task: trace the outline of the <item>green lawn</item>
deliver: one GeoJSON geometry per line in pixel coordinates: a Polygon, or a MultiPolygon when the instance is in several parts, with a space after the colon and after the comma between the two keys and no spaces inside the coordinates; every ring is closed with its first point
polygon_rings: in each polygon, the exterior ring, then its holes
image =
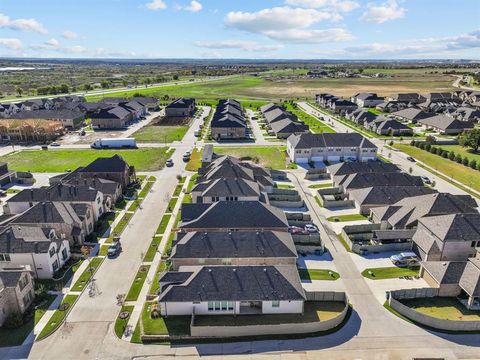
{"type": "Polygon", "coordinates": [[[365,220],[369,219],[365,216],[360,214],[347,214],[349,215],[344,215],[334,216],[328,217],[327,220],[331,222],[339,222],[354,221],[365,220]]]}
{"type": "Polygon", "coordinates": [[[430,297],[428,298],[402,299],[401,303],[423,314],[445,320],[468,321],[480,321],[480,310],[467,310],[456,298],[442,297],[430,297]]]}
{"type": "Polygon", "coordinates": [[[309,185],[308,188],[315,189],[328,188],[333,186],[333,184],[331,183],[325,183],[323,184],[317,184],[309,185]]]}
{"type": "Polygon", "coordinates": [[[149,262],[153,261],[155,255],[158,249],[158,247],[160,244],[162,237],[160,236],[156,236],[158,237],[153,237],[152,241],[144,257],[143,261],[145,262],[149,262]]]}
{"type": "Polygon", "coordinates": [[[153,280],[151,284],[151,286],[149,290],[149,294],[151,294],[156,295],[159,289],[159,285],[158,281],[160,273],[167,270],[167,264],[163,261],[161,261],[158,266],[153,280]]]}
{"type": "Polygon", "coordinates": [[[71,289],[71,291],[81,291],[87,286],[90,279],[91,279],[92,275],[101,264],[103,260],[103,258],[95,257],[90,259],[90,263],[78,279],[71,289]]]}
{"type": "Polygon", "coordinates": [[[172,215],[170,214],[164,214],[162,218],[160,223],[156,231],[156,234],[162,234],[164,233],[170,219],[172,215]]]}
{"type": "Polygon", "coordinates": [[[98,157],[110,157],[116,154],[121,155],[130,165],[134,165],[137,171],[154,171],[162,169],[170,154],[167,152],[167,148],[143,148],[145,149],[125,150],[93,150],[88,149],[76,150],[50,150],[46,151],[40,150],[25,150],[0,157],[0,162],[7,162],[10,167],[18,171],[47,172],[63,172],[67,170],[73,170],[80,166],[86,166],[98,157]]]}
{"type": "Polygon", "coordinates": [[[265,167],[275,169],[286,169],[286,154],[284,146],[249,146],[247,147],[215,147],[214,152],[219,155],[230,155],[241,159],[242,160],[251,161],[265,167]]]}
{"type": "MultiPolygon", "coordinates": [[[[129,317],[125,319],[120,319],[122,318],[117,317],[114,327],[115,333],[120,339],[122,338],[123,334],[128,323],[129,317]]],[[[130,316],[134,309],[134,306],[130,305],[123,305],[120,312],[124,312],[126,311],[130,313],[130,316]]]]}
{"type": "Polygon", "coordinates": [[[169,202],[167,208],[166,212],[171,212],[173,211],[178,200],[178,197],[172,197],[169,202]]]}
{"type": "Polygon", "coordinates": [[[143,309],[141,318],[143,322],[144,332],[145,334],[154,335],[190,335],[190,326],[191,316],[170,316],[167,318],[160,317],[154,319],[150,317],[151,306],[157,305],[154,303],[146,302],[143,309]]]}
{"type": "Polygon", "coordinates": [[[419,272],[419,267],[415,268],[409,269],[411,268],[391,267],[384,267],[380,268],[368,268],[364,270],[361,274],[365,277],[373,280],[388,279],[397,278],[405,276],[417,276],[419,272]],[[370,271],[373,274],[369,274],[370,271]]]}
{"type": "Polygon", "coordinates": [[[145,185],[142,189],[138,195],[139,198],[145,198],[148,194],[153,186],[154,182],[155,181],[147,181],[145,185]]]}
{"type": "Polygon", "coordinates": [[[480,192],[480,173],[478,170],[474,170],[463,165],[442,157],[406,144],[395,144],[394,147],[398,149],[431,167],[441,173],[460,182],[466,186],[480,192]]]}
{"type": "Polygon", "coordinates": [[[321,269],[298,269],[300,277],[303,280],[336,280],[341,276],[336,272],[331,270],[321,269]]]}
{"type": "Polygon", "coordinates": [[[111,243],[113,240],[113,236],[120,236],[128,224],[130,220],[133,216],[135,214],[131,213],[124,213],[124,214],[121,218],[117,223],[113,230],[111,232],[110,236],[106,242],[107,243],[111,243]]]}
{"type": "Polygon", "coordinates": [[[295,187],[294,185],[288,184],[276,184],[276,187],[279,189],[294,189],[295,187]]]}
{"type": "Polygon", "coordinates": [[[197,171],[201,166],[201,164],[202,150],[197,150],[199,149],[195,148],[192,153],[190,157],[190,159],[185,168],[188,171],[197,171]]]}
{"type": "Polygon", "coordinates": [[[106,245],[101,245],[101,247],[100,247],[98,255],[101,256],[106,256],[108,251],[109,246],[108,244],[106,245]]]}
{"type": "Polygon", "coordinates": [[[180,141],[184,136],[188,129],[188,126],[165,126],[149,125],[142,128],[136,132],[131,136],[135,138],[137,142],[156,143],[170,143],[174,141],[180,141]]]}
{"type": "Polygon", "coordinates": [[[132,284],[128,293],[126,297],[126,301],[135,301],[137,300],[144,283],[148,273],[150,266],[148,265],[142,265],[139,269],[132,284]]]}
{"type": "Polygon", "coordinates": [[[57,330],[62,323],[65,318],[71,310],[75,302],[79,295],[66,295],[61,304],[67,303],[70,305],[67,310],[63,311],[58,309],[54,312],[52,316],[40,333],[35,340],[38,341],[46,337],[52,333],[57,330]]]}
{"type": "Polygon", "coordinates": [[[435,147],[438,147],[444,150],[451,151],[452,151],[456,154],[460,154],[464,159],[465,155],[469,160],[469,161],[473,160],[477,160],[477,164],[480,164],[480,153],[475,153],[471,151],[467,148],[465,148],[460,145],[435,145],[435,147]]]}
{"type": "Polygon", "coordinates": [[[287,105],[287,110],[298,117],[298,119],[308,125],[311,132],[314,133],[335,133],[335,130],[334,130],[324,122],[309,114],[303,111],[302,109],[293,107],[289,102],[287,105]]]}
{"type": "Polygon", "coordinates": [[[181,184],[177,185],[174,191],[173,195],[174,197],[178,197],[181,193],[181,191],[183,186],[184,185],[181,184]]]}

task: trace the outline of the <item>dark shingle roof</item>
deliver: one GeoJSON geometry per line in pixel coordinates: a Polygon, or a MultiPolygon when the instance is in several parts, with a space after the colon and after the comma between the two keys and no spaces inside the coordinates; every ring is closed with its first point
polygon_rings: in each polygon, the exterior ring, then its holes
{"type": "Polygon", "coordinates": [[[8,202],[33,202],[56,201],[95,201],[99,190],[97,190],[87,186],[76,186],[65,184],[57,184],[49,187],[34,188],[21,191],[8,200],[8,202]]]}
{"type": "Polygon", "coordinates": [[[419,186],[377,186],[375,187],[371,187],[351,190],[349,193],[349,198],[354,200],[361,205],[367,204],[372,205],[393,204],[405,198],[422,195],[434,193],[437,191],[430,188],[419,186]]]}
{"type": "Polygon", "coordinates": [[[180,98],[173,101],[173,102],[166,106],[168,108],[188,108],[194,104],[195,99],[191,98],[180,98]]]}
{"type": "Polygon", "coordinates": [[[106,172],[111,173],[118,172],[122,173],[125,172],[128,165],[126,161],[119,155],[115,155],[109,158],[104,157],[100,157],[95,160],[81,170],[81,172],[87,172],[85,173],[96,172],[106,172]]]}
{"type": "Polygon", "coordinates": [[[12,225],[6,227],[0,228],[0,253],[5,253],[9,254],[14,253],[47,253],[52,241],[45,233],[49,230],[38,227],[17,225],[12,225]]]}
{"type": "Polygon", "coordinates": [[[377,148],[374,144],[360,134],[352,132],[353,133],[321,133],[317,134],[305,133],[296,135],[292,135],[288,138],[288,142],[292,144],[293,148],[298,149],[308,149],[316,147],[350,147],[373,148],[377,148]]]}
{"type": "Polygon", "coordinates": [[[356,173],[384,173],[399,172],[401,171],[397,166],[392,163],[387,163],[379,161],[367,161],[365,162],[341,162],[327,167],[328,172],[333,176],[340,175],[346,175],[356,173]]]}
{"type": "Polygon", "coordinates": [[[476,297],[480,297],[480,259],[478,256],[477,258],[473,258],[468,261],[465,267],[464,273],[462,275],[459,282],[460,287],[464,289],[469,295],[476,297]]]}
{"type": "Polygon", "coordinates": [[[259,232],[247,231],[245,232],[191,232],[184,235],[176,244],[172,253],[172,258],[246,258],[273,258],[277,257],[286,258],[297,258],[297,253],[291,235],[287,232],[281,232],[271,231],[259,232]]]}
{"type": "Polygon", "coordinates": [[[335,185],[338,186],[342,185],[346,189],[355,189],[380,186],[423,186],[423,182],[419,176],[413,176],[403,173],[354,173],[356,174],[334,176],[333,180],[335,185]]]}
{"type": "Polygon", "coordinates": [[[294,266],[204,266],[193,273],[189,279],[182,284],[169,286],[160,296],[159,301],[176,301],[181,302],[204,301],[230,301],[255,300],[259,301],[286,300],[304,300],[305,296],[302,288],[297,270],[294,266]]]}
{"type": "Polygon", "coordinates": [[[463,262],[433,261],[421,262],[423,268],[433,277],[438,284],[458,284],[468,262],[463,262]]]}

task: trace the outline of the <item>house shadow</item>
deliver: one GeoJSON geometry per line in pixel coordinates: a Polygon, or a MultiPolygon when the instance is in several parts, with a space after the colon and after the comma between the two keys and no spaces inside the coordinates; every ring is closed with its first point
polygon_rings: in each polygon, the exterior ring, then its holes
{"type": "Polygon", "coordinates": [[[216,339],[209,340],[201,343],[179,344],[172,344],[172,348],[190,347],[194,346],[200,356],[225,355],[254,354],[269,352],[304,351],[318,350],[331,348],[347,342],[358,335],[361,324],[361,320],[356,311],[351,307],[344,322],[337,328],[329,332],[319,334],[277,335],[265,337],[259,336],[244,338],[240,338],[235,341],[220,341],[216,339]]]}

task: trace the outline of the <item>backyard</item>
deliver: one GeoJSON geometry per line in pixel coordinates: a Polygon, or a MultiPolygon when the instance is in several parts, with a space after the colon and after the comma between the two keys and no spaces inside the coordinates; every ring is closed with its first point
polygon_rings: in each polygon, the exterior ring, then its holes
{"type": "Polygon", "coordinates": [[[169,155],[166,148],[147,148],[132,150],[93,150],[87,149],[83,150],[51,150],[47,151],[39,150],[26,150],[12,153],[8,155],[0,157],[0,162],[7,162],[9,166],[17,171],[46,172],[64,172],[69,170],[73,170],[80,166],[85,166],[99,157],[110,157],[116,154],[121,156],[131,165],[135,166],[137,171],[154,171],[162,169],[169,155]]]}
{"type": "Polygon", "coordinates": [[[248,146],[250,147],[215,147],[214,150],[215,154],[222,155],[230,155],[246,161],[252,161],[261,166],[274,169],[286,169],[286,158],[285,147],[270,146],[266,147],[248,146]]]}
{"type": "Polygon", "coordinates": [[[471,321],[480,321],[480,310],[467,310],[455,297],[436,297],[430,298],[403,299],[401,301],[403,304],[423,314],[441,319],[448,320],[471,321]]]}

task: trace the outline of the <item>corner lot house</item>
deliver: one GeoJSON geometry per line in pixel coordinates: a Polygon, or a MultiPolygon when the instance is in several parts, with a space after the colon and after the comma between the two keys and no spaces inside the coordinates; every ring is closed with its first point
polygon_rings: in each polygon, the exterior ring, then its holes
{"type": "Polygon", "coordinates": [[[100,109],[95,112],[91,114],[91,124],[94,129],[113,129],[126,128],[127,124],[132,118],[132,113],[126,109],[117,105],[116,107],[113,107],[105,109],[100,109]]]}
{"type": "Polygon", "coordinates": [[[233,314],[237,315],[250,314],[302,314],[303,310],[305,295],[295,266],[205,266],[181,270],[175,273],[168,272],[159,279],[161,293],[159,299],[160,311],[163,316],[177,315],[206,314],[210,315],[233,314]]]}
{"type": "Polygon", "coordinates": [[[25,226],[11,225],[9,226],[0,228],[0,267],[9,267],[30,266],[35,278],[44,279],[51,279],[56,272],[67,262],[71,255],[68,240],[63,240],[58,238],[54,230],[43,229],[38,227],[31,227],[25,226]]]}
{"type": "Polygon", "coordinates": [[[218,104],[210,125],[212,139],[221,140],[243,139],[247,137],[247,125],[243,110],[240,103],[238,101],[231,99],[220,100],[218,104]]]}
{"type": "Polygon", "coordinates": [[[192,117],[195,112],[195,99],[191,98],[179,98],[174,101],[165,107],[165,117],[192,117]]]}
{"type": "Polygon", "coordinates": [[[23,315],[33,302],[34,296],[33,279],[29,267],[11,267],[9,268],[0,268],[0,327],[2,326],[7,318],[12,315],[23,315]]]}
{"type": "Polygon", "coordinates": [[[367,139],[357,133],[332,133],[334,134],[324,133],[317,134],[303,133],[305,134],[291,135],[287,140],[287,152],[292,162],[303,163],[310,161],[329,161],[334,162],[350,160],[359,161],[376,160],[377,147],[367,139]]]}
{"type": "Polygon", "coordinates": [[[379,97],[376,93],[359,93],[353,96],[352,95],[351,101],[361,107],[374,107],[379,104],[385,101],[383,97],[379,97]]]}
{"type": "Polygon", "coordinates": [[[425,128],[434,130],[442,134],[448,134],[453,135],[462,133],[463,131],[472,129],[474,126],[472,122],[466,121],[461,121],[445,115],[437,115],[434,116],[418,120],[418,123],[422,125],[425,128]]]}

